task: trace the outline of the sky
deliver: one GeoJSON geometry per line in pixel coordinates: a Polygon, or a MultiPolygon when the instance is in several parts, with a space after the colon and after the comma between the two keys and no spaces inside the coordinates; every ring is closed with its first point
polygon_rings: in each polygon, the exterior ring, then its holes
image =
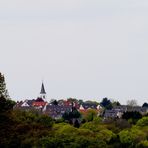
{"type": "Polygon", "coordinates": [[[117,0],[52,0],[0,0],[0,70],[5,76],[8,91],[11,97],[16,100],[33,99],[39,96],[40,89],[42,81],[44,81],[48,101],[51,99],[63,99],[71,97],[79,99],[101,101],[104,97],[121,102],[122,104],[126,104],[127,100],[136,99],[139,105],[148,102],[148,29],[148,0],[125,0],[123,1],[117,0]]]}

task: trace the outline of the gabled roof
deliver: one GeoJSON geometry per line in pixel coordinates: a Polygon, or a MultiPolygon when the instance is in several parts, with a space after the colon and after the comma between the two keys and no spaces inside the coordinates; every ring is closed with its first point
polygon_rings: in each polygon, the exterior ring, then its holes
{"type": "Polygon", "coordinates": [[[30,105],[26,102],[25,102],[20,106],[23,107],[29,107],[30,105]]]}
{"type": "Polygon", "coordinates": [[[97,109],[97,105],[95,104],[83,103],[82,106],[85,110],[89,109],[89,108],[93,109],[97,109]]]}

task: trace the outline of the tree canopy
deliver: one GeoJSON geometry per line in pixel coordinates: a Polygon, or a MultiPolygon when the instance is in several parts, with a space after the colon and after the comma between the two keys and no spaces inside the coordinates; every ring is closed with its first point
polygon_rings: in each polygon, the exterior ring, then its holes
{"type": "Polygon", "coordinates": [[[100,103],[100,105],[107,109],[112,109],[113,106],[112,105],[111,101],[107,98],[103,98],[103,99],[100,103]]]}

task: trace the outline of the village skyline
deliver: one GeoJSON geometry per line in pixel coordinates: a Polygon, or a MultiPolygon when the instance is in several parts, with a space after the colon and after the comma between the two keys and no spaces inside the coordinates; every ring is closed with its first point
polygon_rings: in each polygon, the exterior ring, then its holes
{"type": "Polygon", "coordinates": [[[16,101],[23,101],[32,99],[36,99],[40,97],[40,92],[43,84],[44,86],[44,88],[46,91],[46,101],[49,102],[53,100],[66,100],[70,98],[77,99],[77,100],[90,101],[99,102],[97,103],[102,102],[100,101],[104,98],[107,98],[111,100],[113,102],[115,101],[116,102],[118,101],[119,102],[123,105],[127,105],[128,103],[128,101],[133,100],[135,100],[138,106],[142,106],[143,104],[143,103],[147,102],[148,99],[147,98],[142,102],[140,98],[140,102],[138,99],[132,98],[127,98],[123,100],[125,101],[121,101],[121,98],[117,98],[119,99],[115,98],[106,96],[101,97],[103,98],[99,97],[93,97],[85,98],[87,97],[82,98],[82,97],[73,96],[63,97],[65,96],[59,97],[54,98],[56,97],[47,96],[49,95],[47,88],[46,90],[46,88],[47,83],[45,86],[45,80],[43,80],[40,82],[40,86],[38,92],[39,93],[37,93],[32,96],[29,95],[29,93],[27,97],[14,98],[10,95],[13,94],[9,92],[9,88],[8,91],[8,92],[12,99],[16,101]]]}
{"type": "MultiPolygon", "coordinates": [[[[105,98],[109,99],[112,103],[115,102],[119,102],[120,104],[124,105],[128,105],[130,101],[131,102],[134,102],[134,106],[141,106],[145,103],[147,103],[147,101],[143,102],[141,103],[143,104],[138,104],[138,101],[135,99],[130,99],[126,100],[126,103],[124,104],[121,103],[123,102],[118,101],[121,99],[117,100],[119,99],[108,98],[110,97],[104,97],[100,99],[91,99],[87,98],[87,99],[72,97],[55,98],[49,98],[47,94],[48,94],[44,85],[44,81],[42,79],[41,88],[40,86],[40,91],[36,97],[32,98],[31,97],[27,98],[22,98],[16,99],[16,98],[14,99],[13,97],[13,100],[18,101],[16,102],[31,100],[35,100],[39,98],[43,98],[44,101],[50,103],[54,102],[52,101],[57,101],[64,100],[62,101],[66,100],[64,101],[71,99],[77,100],[77,101],[79,100],[85,102],[90,102],[88,101],[93,102],[95,102],[99,104],[100,104],[101,101],[105,98]]],[[[9,93],[8,89],[7,89],[9,97],[11,98],[9,94],[9,93]]]]}

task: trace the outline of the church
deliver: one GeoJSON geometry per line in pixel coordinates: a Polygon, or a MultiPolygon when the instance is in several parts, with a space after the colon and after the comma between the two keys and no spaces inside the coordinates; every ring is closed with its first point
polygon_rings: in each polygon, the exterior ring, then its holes
{"type": "Polygon", "coordinates": [[[46,97],[46,93],[43,81],[41,87],[40,96],[32,103],[32,107],[33,106],[37,108],[43,108],[46,104],[47,102],[46,97]]]}

